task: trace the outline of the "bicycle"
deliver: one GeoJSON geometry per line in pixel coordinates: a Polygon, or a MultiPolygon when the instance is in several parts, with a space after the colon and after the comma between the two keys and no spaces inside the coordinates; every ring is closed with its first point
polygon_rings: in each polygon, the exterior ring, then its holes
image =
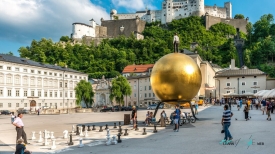
{"type": "Polygon", "coordinates": [[[189,112],[187,116],[187,113],[185,113],[185,117],[182,118],[181,123],[182,124],[188,123],[192,122],[190,123],[195,123],[196,121],[195,117],[193,117],[189,112]]]}

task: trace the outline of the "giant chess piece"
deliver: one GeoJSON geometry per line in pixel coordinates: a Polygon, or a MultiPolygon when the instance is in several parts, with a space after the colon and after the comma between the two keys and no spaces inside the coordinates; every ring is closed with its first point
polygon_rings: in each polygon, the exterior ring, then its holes
{"type": "Polygon", "coordinates": [[[43,145],[45,146],[49,145],[48,141],[47,140],[47,131],[45,129],[44,134],[44,141],[43,145]]]}
{"type": "Polygon", "coordinates": [[[120,124],[119,127],[118,132],[121,132],[121,128],[122,129],[120,124]]]}
{"type": "Polygon", "coordinates": [[[47,138],[50,139],[50,131],[47,131],[47,138]]]}
{"type": "Polygon", "coordinates": [[[128,136],[128,131],[127,133],[128,129],[125,129],[125,131],[124,136],[128,136]]]}
{"type": "Polygon", "coordinates": [[[35,135],[35,131],[33,131],[32,134],[32,138],[30,139],[35,140],[36,139],[35,135]]]}
{"type": "Polygon", "coordinates": [[[86,128],[85,133],[85,137],[86,137],[90,136],[88,134],[88,130],[86,128]]]}
{"type": "Polygon", "coordinates": [[[95,126],[94,124],[92,130],[96,130],[95,126]]]}
{"type": "Polygon", "coordinates": [[[105,130],[106,130],[110,129],[108,128],[108,124],[106,124],[105,130]]]}
{"type": "Polygon", "coordinates": [[[43,142],[42,133],[40,130],[39,134],[39,138],[38,142],[40,143],[43,142]]]}
{"type": "Polygon", "coordinates": [[[51,150],[56,149],[55,140],[56,139],[52,139],[52,145],[51,150]]]}
{"type": "Polygon", "coordinates": [[[54,139],[55,137],[54,136],[54,132],[51,132],[51,137],[49,138],[54,139]]]}
{"type": "Polygon", "coordinates": [[[76,132],[75,131],[75,126],[73,124],[72,129],[72,133],[76,132]]]}
{"type": "Polygon", "coordinates": [[[118,125],[119,125],[120,127],[121,123],[120,121],[118,125]]]}
{"type": "Polygon", "coordinates": [[[146,135],[147,134],[146,129],[147,128],[143,128],[143,132],[142,135],[146,135]]]}
{"type": "Polygon", "coordinates": [[[153,133],[157,133],[156,124],[154,124],[154,129],[153,133]]]}
{"type": "Polygon", "coordinates": [[[106,140],[106,144],[107,146],[111,144],[110,132],[108,128],[107,131],[106,140]]]}
{"type": "Polygon", "coordinates": [[[84,136],[82,129],[80,129],[80,135],[78,136],[84,136]]]}
{"type": "Polygon", "coordinates": [[[138,126],[138,122],[136,120],[136,126],[135,131],[138,131],[139,130],[138,126]]]}
{"type": "Polygon", "coordinates": [[[114,145],[118,144],[117,143],[116,138],[116,136],[113,136],[112,139],[111,143],[114,145]]]}
{"type": "Polygon", "coordinates": [[[72,140],[72,134],[70,134],[70,139],[68,145],[73,145],[74,144],[72,140]]]}
{"type": "Polygon", "coordinates": [[[100,126],[100,128],[99,132],[103,132],[102,126],[100,126]]]}
{"type": "Polygon", "coordinates": [[[120,139],[121,135],[119,132],[117,136],[118,136],[118,138],[117,142],[120,143],[123,141],[120,139]]]}
{"type": "Polygon", "coordinates": [[[114,123],[114,129],[117,128],[116,123],[114,123]]]}
{"type": "Polygon", "coordinates": [[[85,145],[82,144],[82,140],[84,139],[80,138],[79,141],[79,146],[77,147],[81,148],[85,145]]]}
{"type": "Polygon", "coordinates": [[[88,127],[88,131],[91,131],[90,126],[91,125],[86,126],[88,127]]]}
{"type": "Polygon", "coordinates": [[[79,128],[79,126],[76,126],[77,130],[76,131],[76,135],[80,135],[79,128]]]}
{"type": "Polygon", "coordinates": [[[85,125],[82,125],[82,132],[86,131],[85,130],[85,125]]]}
{"type": "Polygon", "coordinates": [[[64,131],[63,132],[63,138],[66,139],[68,138],[68,131],[66,130],[64,131]]]}

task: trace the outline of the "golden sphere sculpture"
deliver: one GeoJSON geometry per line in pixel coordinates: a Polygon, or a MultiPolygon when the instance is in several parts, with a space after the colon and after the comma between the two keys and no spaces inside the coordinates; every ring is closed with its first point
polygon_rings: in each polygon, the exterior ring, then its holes
{"type": "Polygon", "coordinates": [[[170,104],[182,104],[186,103],[194,98],[198,92],[201,86],[202,78],[200,69],[194,60],[190,57],[184,54],[180,53],[172,53],[164,56],[157,61],[152,70],[150,79],[153,92],[156,94],[161,101],[170,104]]]}

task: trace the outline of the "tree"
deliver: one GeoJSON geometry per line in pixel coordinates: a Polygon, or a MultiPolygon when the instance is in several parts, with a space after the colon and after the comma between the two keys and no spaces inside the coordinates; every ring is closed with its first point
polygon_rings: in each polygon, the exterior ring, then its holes
{"type": "Polygon", "coordinates": [[[110,98],[111,100],[115,100],[120,105],[123,103],[124,97],[125,96],[131,95],[132,92],[131,87],[128,82],[126,78],[120,75],[116,78],[112,80],[112,84],[110,98]]]}
{"type": "Polygon", "coordinates": [[[81,80],[77,85],[75,88],[75,94],[77,99],[76,100],[76,104],[80,106],[82,101],[84,101],[84,102],[86,106],[86,108],[87,108],[92,105],[93,101],[94,93],[91,85],[90,82],[83,80],[81,80]]]}
{"type": "Polygon", "coordinates": [[[62,36],[60,39],[60,41],[67,42],[71,39],[67,36],[62,36]]]}
{"type": "Polygon", "coordinates": [[[245,18],[244,15],[240,14],[236,14],[234,17],[234,19],[244,19],[245,18]]]}

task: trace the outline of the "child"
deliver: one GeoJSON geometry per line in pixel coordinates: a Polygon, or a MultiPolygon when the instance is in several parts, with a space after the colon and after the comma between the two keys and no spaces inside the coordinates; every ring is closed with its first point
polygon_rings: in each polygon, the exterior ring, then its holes
{"type": "Polygon", "coordinates": [[[31,154],[31,151],[27,150],[25,146],[25,144],[23,144],[24,140],[20,138],[20,139],[17,140],[17,142],[15,154],[31,154]]]}

